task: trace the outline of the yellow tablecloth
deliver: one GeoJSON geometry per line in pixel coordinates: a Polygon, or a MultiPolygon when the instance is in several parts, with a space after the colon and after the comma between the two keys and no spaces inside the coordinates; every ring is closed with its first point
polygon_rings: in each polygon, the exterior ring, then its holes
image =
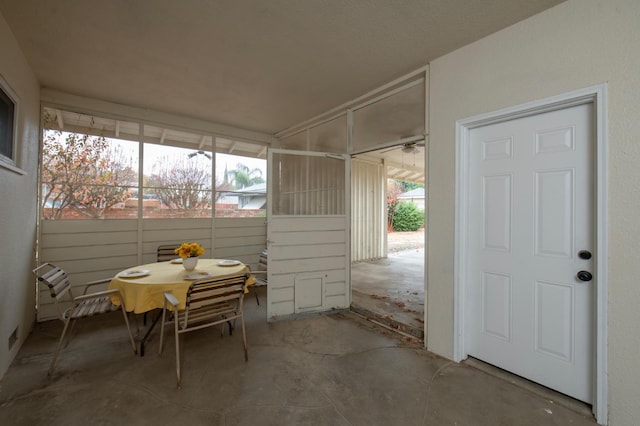
{"type": "MultiPolygon", "coordinates": [[[[244,264],[233,266],[219,266],[218,263],[223,259],[199,259],[196,269],[188,273],[181,264],[174,264],[167,262],[151,263],[130,268],[124,271],[143,270],[150,270],[149,274],[142,277],[134,278],[114,277],[107,287],[110,289],[118,289],[124,301],[125,310],[129,312],[142,313],[158,308],[164,308],[164,292],[171,292],[179,301],[179,309],[185,309],[186,294],[190,285],[193,281],[185,279],[185,276],[193,272],[207,272],[211,275],[217,277],[232,276],[250,272],[249,268],[244,264]]],[[[255,280],[251,275],[247,282],[247,286],[254,284],[255,280]]]]}

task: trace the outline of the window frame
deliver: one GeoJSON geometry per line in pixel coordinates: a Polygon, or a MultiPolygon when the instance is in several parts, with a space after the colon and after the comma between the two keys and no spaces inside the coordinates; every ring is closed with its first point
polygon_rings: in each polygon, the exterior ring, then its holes
{"type": "MultiPolygon", "coordinates": [[[[145,162],[147,151],[145,145],[150,144],[190,150],[194,153],[208,153],[212,164],[210,198],[211,196],[211,211],[209,215],[196,217],[201,218],[227,217],[231,218],[262,217],[266,215],[266,209],[253,209],[260,211],[256,214],[246,215],[242,214],[224,215],[216,214],[216,195],[225,191],[219,189],[216,184],[216,159],[218,155],[230,155],[241,158],[258,159],[264,162],[263,174],[268,174],[266,167],[266,159],[261,158],[262,153],[266,152],[269,145],[257,140],[251,140],[244,137],[232,138],[228,136],[222,136],[215,132],[177,126],[160,122],[113,114],[91,111],[84,108],[44,102],[41,109],[41,119],[42,123],[40,135],[42,145],[45,133],[49,130],[72,133],[97,135],[93,133],[82,130],[82,126],[73,125],[67,129],[67,123],[72,123],[77,117],[63,119],[64,125],[58,120],[56,125],[50,126],[45,123],[46,110],[50,110],[58,114],[69,113],[81,116],[86,116],[92,120],[110,120],[115,121],[115,129],[110,127],[104,136],[107,140],[120,138],[117,135],[119,122],[125,122],[139,126],[137,134],[132,133],[125,139],[138,144],[138,186],[130,186],[130,190],[135,190],[144,197],[145,191],[151,188],[144,180],[145,162]],[[191,146],[184,143],[175,144],[166,142],[172,132],[189,133],[199,141],[199,145],[191,146]],[[158,136],[158,141],[148,138],[147,127],[157,127],[162,131],[158,136]],[[245,143],[254,147],[260,147],[255,156],[244,154],[242,147],[245,143]],[[218,145],[219,140],[229,144],[228,150],[234,153],[229,153],[218,145]],[[211,147],[203,146],[207,137],[212,138],[211,147]],[[114,131],[116,136],[111,136],[114,131]]],[[[139,202],[137,209],[137,219],[178,219],[175,217],[157,217],[145,215],[144,202],[139,202]]],[[[73,218],[55,219],[43,215],[41,200],[40,205],[40,220],[77,220],[73,218]]],[[[42,180],[43,154],[42,148],[39,157],[38,177],[42,180]]],[[[105,217],[104,219],[111,220],[117,218],[105,217]]],[[[108,124],[98,123],[97,127],[108,124]]],[[[179,219],[192,219],[190,216],[179,219]]],[[[42,193],[42,181],[40,187],[42,193]]],[[[128,219],[124,217],[117,219],[128,219]]]]}
{"type": "Polygon", "coordinates": [[[10,135],[5,139],[0,135],[0,160],[0,167],[19,174],[25,174],[25,171],[20,168],[17,160],[18,156],[17,131],[18,125],[18,119],[20,111],[19,100],[18,96],[1,74],[0,77],[0,102],[4,102],[5,98],[11,104],[12,110],[10,117],[5,117],[4,114],[0,114],[0,120],[4,120],[11,121],[10,135]],[[8,156],[2,151],[6,142],[9,146],[10,151],[8,156]]]}

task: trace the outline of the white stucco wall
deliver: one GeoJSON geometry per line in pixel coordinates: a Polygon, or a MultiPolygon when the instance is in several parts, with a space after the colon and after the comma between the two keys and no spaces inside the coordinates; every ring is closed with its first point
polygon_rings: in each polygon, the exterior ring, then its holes
{"type": "Polygon", "coordinates": [[[19,99],[16,164],[27,173],[22,174],[0,167],[0,378],[4,374],[31,329],[35,318],[34,283],[31,272],[34,256],[37,211],[36,207],[39,117],[39,86],[35,77],[4,19],[0,14],[0,73],[19,99]],[[18,326],[18,340],[9,351],[8,347],[8,339],[18,326]]]}
{"type": "Polygon", "coordinates": [[[610,425],[637,424],[640,414],[640,369],[637,364],[640,354],[640,282],[638,278],[638,253],[640,193],[640,56],[640,0],[570,0],[551,9],[431,62],[430,95],[429,221],[428,284],[428,349],[449,358],[453,356],[455,151],[455,120],[595,85],[608,82],[609,198],[609,269],[608,338],[609,404],[610,425]]]}

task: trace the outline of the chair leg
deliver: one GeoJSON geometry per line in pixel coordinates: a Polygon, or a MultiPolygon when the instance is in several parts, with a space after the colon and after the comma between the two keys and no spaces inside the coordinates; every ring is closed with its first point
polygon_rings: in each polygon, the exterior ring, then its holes
{"type": "Polygon", "coordinates": [[[161,355],[163,350],[164,336],[164,330],[166,319],[166,309],[163,309],[163,311],[161,323],[160,340],[159,345],[159,350],[158,354],[161,355]]]}
{"type": "Polygon", "coordinates": [[[180,358],[179,337],[178,324],[177,317],[174,321],[175,327],[175,337],[176,359],[176,369],[177,389],[181,388],[181,379],[180,358]]]}
{"type": "Polygon", "coordinates": [[[130,340],[134,354],[134,355],[137,354],[137,350],[136,346],[135,341],[132,334],[129,321],[128,318],[127,313],[122,305],[121,304],[120,308],[123,314],[123,315],[126,325],[130,339],[130,340]]]}
{"type": "MultiPolygon", "coordinates": [[[[224,332],[225,324],[227,324],[229,329],[229,333],[231,337],[233,334],[233,330],[235,326],[235,319],[233,325],[230,320],[228,320],[224,323],[222,323],[221,334],[221,338],[224,337],[224,332]]],[[[227,318],[226,315],[222,315],[222,318],[225,319],[227,318]]]]}
{"type": "Polygon", "coordinates": [[[245,326],[244,319],[243,315],[240,316],[241,324],[243,339],[244,351],[245,357],[245,361],[248,361],[248,354],[247,343],[245,326]]]}
{"type": "Polygon", "coordinates": [[[256,299],[257,305],[261,305],[260,304],[257,292],[257,288],[258,287],[254,286],[254,294],[256,299]]]}
{"type": "Polygon", "coordinates": [[[64,347],[66,348],[70,342],[75,324],[75,320],[73,321],[71,321],[71,323],[68,330],[67,329],[66,336],[67,336],[63,346],[64,347]]]}
{"type": "Polygon", "coordinates": [[[61,349],[70,324],[74,321],[70,318],[65,321],[65,323],[61,337],[60,337],[58,345],[55,351],[48,371],[48,375],[51,376],[55,367],[56,362],[58,356],[61,349]]]}

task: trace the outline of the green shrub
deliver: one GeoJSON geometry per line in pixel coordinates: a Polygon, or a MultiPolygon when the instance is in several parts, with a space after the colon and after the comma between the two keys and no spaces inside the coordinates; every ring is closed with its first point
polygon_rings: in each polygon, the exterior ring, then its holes
{"type": "Polygon", "coordinates": [[[393,217],[393,229],[400,232],[407,231],[415,231],[424,226],[424,212],[411,202],[402,202],[396,205],[393,217]]]}

